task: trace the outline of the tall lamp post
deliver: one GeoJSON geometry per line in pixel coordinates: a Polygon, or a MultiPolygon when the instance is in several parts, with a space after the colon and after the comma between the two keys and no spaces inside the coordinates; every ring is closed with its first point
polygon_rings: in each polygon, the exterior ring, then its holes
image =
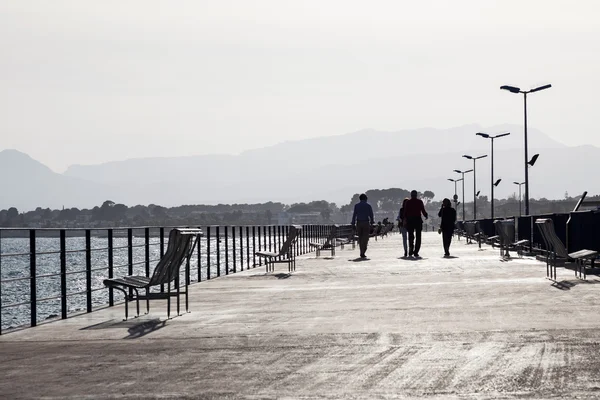
{"type": "Polygon", "coordinates": [[[462,174],[462,178],[459,180],[462,181],[462,218],[464,222],[465,220],[465,201],[464,194],[465,196],[464,184],[465,180],[464,177],[466,173],[473,172],[472,168],[471,170],[462,171],[460,170],[454,170],[454,172],[462,174]]]}
{"type": "Polygon", "coordinates": [[[492,136],[488,134],[479,132],[475,134],[484,138],[487,138],[491,140],[491,218],[494,219],[494,187],[498,185],[494,185],[494,139],[510,135],[510,133],[504,133],[492,136]]]}
{"type": "Polygon", "coordinates": [[[519,216],[523,215],[522,214],[521,201],[521,186],[526,183],[524,182],[520,183],[515,181],[513,183],[519,186],[519,216]]]}
{"type": "Polygon", "coordinates": [[[474,215],[473,219],[476,219],[476,200],[477,196],[476,191],[476,161],[483,158],[487,157],[487,155],[483,155],[476,157],[475,157],[468,155],[463,155],[463,157],[468,159],[473,160],[473,164],[474,182],[474,194],[473,211],[474,215]]]}
{"type": "Polygon", "coordinates": [[[448,178],[449,181],[454,182],[455,189],[453,199],[455,204],[455,208],[456,210],[458,200],[457,189],[457,183],[464,180],[463,178],[459,179],[456,179],[448,178]]]}
{"type": "Polygon", "coordinates": [[[520,94],[524,94],[524,144],[525,152],[524,156],[525,164],[524,162],[525,172],[525,214],[529,216],[529,189],[528,166],[528,145],[527,122],[527,94],[532,93],[550,88],[553,85],[548,84],[524,91],[517,87],[506,85],[500,87],[501,90],[507,90],[512,93],[520,94]]]}

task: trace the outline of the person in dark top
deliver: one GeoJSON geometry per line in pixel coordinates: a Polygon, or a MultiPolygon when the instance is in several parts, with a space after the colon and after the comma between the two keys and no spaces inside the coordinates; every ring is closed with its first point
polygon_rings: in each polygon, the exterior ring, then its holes
{"type": "Polygon", "coordinates": [[[441,219],[441,224],[440,228],[442,234],[445,257],[450,257],[449,249],[454,231],[455,227],[456,217],[456,210],[452,208],[450,200],[446,198],[442,201],[442,206],[438,214],[441,219]]]}
{"type": "Polygon", "coordinates": [[[404,208],[406,204],[406,202],[410,199],[406,198],[405,198],[399,211],[398,218],[397,216],[398,226],[399,230],[402,236],[402,240],[404,252],[404,258],[406,258],[408,254],[408,253],[407,230],[403,223],[404,217],[404,208]]]}
{"type": "Polygon", "coordinates": [[[419,257],[419,252],[421,245],[421,235],[423,222],[421,218],[421,213],[427,220],[428,214],[425,209],[422,200],[417,198],[417,191],[413,190],[411,193],[411,197],[404,206],[403,219],[404,225],[408,231],[409,247],[409,256],[419,257]]]}
{"type": "Polygon", "coordinates": [[[374,223],[374,217],[372,207],[367,201],[367,197],[364,193],[359,196],[360,202],[355,205],[351,225],[356,228],[359,244],[361,258],[366,258],[366,254],[370,233],[371,227],[374,223]]]}

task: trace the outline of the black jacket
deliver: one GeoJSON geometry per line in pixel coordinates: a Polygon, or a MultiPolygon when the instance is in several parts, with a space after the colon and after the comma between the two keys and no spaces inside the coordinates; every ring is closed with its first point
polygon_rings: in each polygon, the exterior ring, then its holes
{"type": "Polygon", "coordinates": [[[441,229],[444,231],[453,231],[455,227],[456,217],[456,210],[451,207],[444,207],[439,211],[438,216],[442,218],[441,225],[441,229]]]}

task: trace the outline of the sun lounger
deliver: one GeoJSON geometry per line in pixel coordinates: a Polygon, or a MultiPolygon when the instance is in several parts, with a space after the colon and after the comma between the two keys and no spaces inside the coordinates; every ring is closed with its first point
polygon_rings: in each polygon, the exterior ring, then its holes
{"type": "Polygon", "coordinates": [[[169,236],[167,251],[158,263],[151,277],[141,276],[129,276],[106,279],[103,282],[106,287],[118,290],[125,294],[125,321],[128,317],[128,302],[136,299],[137,317],[140,313],[139,300],[146,300],[147,313],[150,307],[149,301],[153,299],[167,299],[167,317],[170,319],[171,297],[176,296],[177,300],[177,312],[179,316],[180,306],[180,294],[185,294],[186,311],[189,311],[188,290],[188,282],[185,278],[185,292],[181,292],[179,282],[180,268],[183,262],[187,260],[186,269],[189,265],[189,260],[197,243],[202,231],[198,229],[172,229],[169,236]],[[167,284],[167,292],[151,292],[150,288],[156,287],[167,284]],[[171,288],[174,283],[175,293],[171,288]],[[144,294],[138,292],[143,288],[144,294]]]}

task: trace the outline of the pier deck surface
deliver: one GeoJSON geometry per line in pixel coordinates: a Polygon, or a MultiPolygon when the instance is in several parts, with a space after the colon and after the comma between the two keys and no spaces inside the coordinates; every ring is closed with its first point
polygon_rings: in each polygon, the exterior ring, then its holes
{"type": "Polygon", "coordinates": [[[82,399],[131,398],[250,399],[292,398],[353,399],[402,398],[600,398],[600,287],[598,278],[589,276],[587,282],[575,279],[573,271],[558,269],[559,286],[545,279],[545,264],[529,258],[500,262],[498,250],[454,241],[451,253],[457,258],[442,259],[441,237],[435,233],[425,234],[421,260],[402,260],[398,234],[370,244],[368,261],[354,262],[359,250],[338,250],[335,258],[304,256],[299,259],[296,272],[288,276],[286,265],[278,265],[274,274],[265,275],[263,267],[194,285],[191,289],[191,313],[166,321],[165,307],[154,302],[151,314],[124,322],[120,306],[0,336],[0,398],[62,398],[82,399]]]}

